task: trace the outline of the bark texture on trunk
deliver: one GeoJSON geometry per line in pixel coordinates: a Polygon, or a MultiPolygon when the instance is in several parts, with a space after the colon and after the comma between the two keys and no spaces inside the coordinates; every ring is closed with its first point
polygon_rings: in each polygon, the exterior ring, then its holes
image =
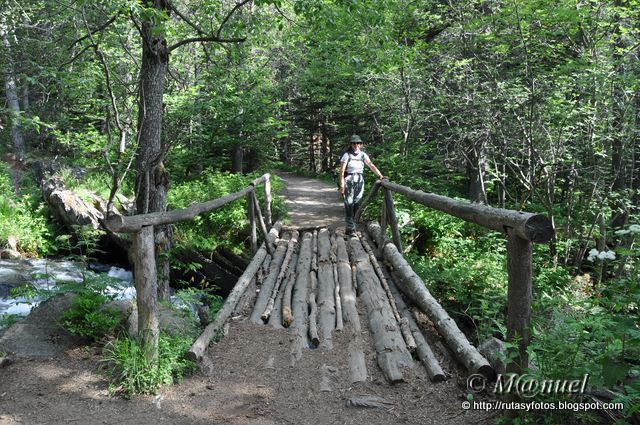
{"type": "MultiPolygon", "coordinates": [[[[137,140],[139,141],[136,157],[136,204],[137,214],[166,211],[169,179],[163,164],[165,149],[162,142],[163,108],[163,96],[169,57],[169,52],[164,32],[164,22],[157,16],[142,22],[142,62],[140,74],[140,84],[137,140]]],[[[172,234],[170,226],[155,226],[156,259],[158,283],[158,296],[162,299],[169,299],[169,257],[165,254],[171,247],[172,234]]],[[[147,4],[167,15],[171,14],[168,3],[164,0],[155,0],[147,4]]]]}
{"type": "Polygon", "coordinates": [[[5,64],[5,93],[10,116],[11,128],[11,137],[14,153],[19,160],[24,160],[25,150],[22,128],[20,121],[20,107],[12,54],[12,47],[10,41],[11,30],[4,16],[0,20],[0,35],[5,52],[4,56],[5,64]]]}

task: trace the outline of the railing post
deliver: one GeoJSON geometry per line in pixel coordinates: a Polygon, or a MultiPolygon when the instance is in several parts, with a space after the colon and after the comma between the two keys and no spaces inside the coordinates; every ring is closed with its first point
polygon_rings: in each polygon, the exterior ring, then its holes
{"type": "Polygon", "coordinates": [[[260,209],[260,205],[254,190],[250,192],[250,194],[252,199],[252,203],[258,218],[258,219],[265,242],[265,246],[269,254],[272,256],[274,255],[273,249],[268,242],[268,233],[262,214],[260,209]]]}
{"type": "Polygon", "coordinates": [[[272,213],[271,206],[272,202],[271,189],[270,175],[266,173],[266,179],[264,184],[265,198],[265,220],[268,230],[270,230],[272,225],[272,213]]]}
{"type": "Polygon", "coordinates": [[[520,373],[529,367],[529,362],[527,350],[530,340],[530,326],[532,295],[532,242],[524,239],[515,234],[512,230],[508,229],[507,255],[508,267],[508,303],[507,326],[507,340],[512,343],[517,342],[517,348],[513,348],[512,352],[517,350],[517,354],[507,366],[507,372],[520,373]]]}
{"type": "Polygon", "coordinates": [[[138,334],[141,339],[145,357],[154,365],[158,359],[158,341],[159,329],[157,313],[157,278],[154,239],[154,226],[145,226],[132,235],[134,258],[134,278],[138,315],[138,334]]]}
{"type": "Polygon", "coordinates": [[[247,209],[250,226],[250,231],[251,243],[252,255],[256,253],[258,248],[257,245],[257,236],[256,229],[255,210],[253,198],[251,190],[247,195],[247,209]]]}
{"type": "Polygon", "coordinates": [[[392,234],[393,241],[401,254],[403,251],[400,233],[399,230],[391,191],[385,187],[384,194],[384,198],[386,206],[386,210],[390,226],[391,226],[392,234]]]}
{"type": "Polygon", "coordinates": [[[377,241],[379,251],[379,255],[383,255],[382,254],[385,244],[387,237],[386,238],[387,232],[386,234],[387,228],[387,209],[386,202],[383,201],[381,207],[381,217],[380,221],[381,227],[380,240],[377,241]]]}

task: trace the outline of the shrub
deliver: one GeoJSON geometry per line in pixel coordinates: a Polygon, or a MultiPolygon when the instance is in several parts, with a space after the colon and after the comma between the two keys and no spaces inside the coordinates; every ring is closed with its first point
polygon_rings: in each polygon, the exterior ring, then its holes
{"type": "Polygon", "coordinates": [[[65,312],[61,318],[61,325],[72,334],[93,339],[97,339],[113,330],[121,320],[121,312],[113,308],[102,308],[102,306],[110,300],[110,298],[97,292],[89,291],[83,291],[76,296],[70,309],[65,312]]]}
{"type": "Polygon", "coordinates": [[[129,398],[137,394],[155,394],[161,386],[171,384],[178,381],[187,374],[195,371],[197,365],[184,357],[192,344],[192,339],[187,337],[173,336],[161,332],[159,338],[159,356],[157,365],[149,363],[145,357],[143,349],[139,340],[128,337],[123,337],[110,342],[105,348],[103,360],[107,365],[107,372],[110,377],[110,393],[120,393],[129,398]]]}

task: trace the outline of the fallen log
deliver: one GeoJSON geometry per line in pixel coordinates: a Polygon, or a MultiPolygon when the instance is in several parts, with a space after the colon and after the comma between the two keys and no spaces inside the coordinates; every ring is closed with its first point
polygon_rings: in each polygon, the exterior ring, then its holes
{"type": "Polygon", "coordinates": [[[187,354],[187,358],[198,362],[202,361],[204,353],[210,342],[222,328],[237,304],[242,295],[250,283],[267,254],[265,243],[272,243],[278,235],[281,223],[277,221],[274,225],[268,235],[267,241],[264,242],[243,274],[239,279],[216,316],[215,320],[206,327],[202,333],[194,343],[187,354]]]}
{"type": "Polygon", "coordinates": [[[240,315],[247,316],[251,311],[256,299],[257,295],[257,273],[256,273],[245,290],[232,314],[234,316],[240,315]]]}
{"type": "Polygon", "coordinates": [[[403,337],[410,352],[414,352],[416,348],[416,342],[413,336],[408,322],[406,318],[401,317],[398,311],[395,300],[385,276],[374,254],[372,249],[364,236],[361,240],[362,245],[369,256],[369,259],[380,281],[389,301],[393,314],[400,327],[403,337]]]}
{"type": "Polygon", "coordinates": [[[423,364],[431,381],[434,382],[440,382],[445,380],[446,376],[426,339],[415,320],[412,314],[395,285],[393,281],[389,281],[389,288],[402,315],[408,323],[416,343],[416,350],[418,357],[423,364]]]}
{"type": "Polygon", "coordinates": [[[286,253],[276,280],[270,297],[268,301],[267,306],[261,316],[261,319],[265,322],[268,320],[275,305],[275,300],[280,288],[282,281],[290,267],[290,261],[295,250],[298,238],[298,232],[292,232],[291,237],[287,245],[286,253]]]}
{"type": "MultiPolygon", "coordinates": [[[[495,372],[488,362],[468,340],[460,330],[455,322],[440,305],[430,293],[421,279],[412,269],[398,250],[393,244],[387,243],[383,248],[384,259],[393,269],[398,287],[427,315],[456,357],[471,373],[480,373],[490,380],[494,378],[495,372]]],[[[380,227],[376,222],[368,223],[368,229],[374,240],[378,237],[380,227]]]]}
{"type": "Polygon", "coordinates": [[[340,293],[340,297],[342,301],[342,313],[344,325],[349,336],[348,351],[348,361],[350,373],[350,383],[365,382],[367,377],[367,372],[364,353],[362,349],[361,326],[356,306],[356,294],[352,282],[352,272],[344,239],[338,235],[335,239],[337,276],[336,283],[339,283],[340,293]]]}
{"type": "Polygon", "coordinates": [[[302,350],[307,344],[307,331],[308,321],[307,304],[309,284],[309,275],[311,263],[311,234],[305,233],[302,238],[302,242],[297,267],[297,277],[295,283],[295,291],[292,298],[293,318],[293,330],[294,330],[291,349],[291,364],[294,365],[302,356],[302,350]]]}
{"type": "Polygon", "coordinates": [[[269,267],[269,271],[261,287],[260,293],[259,293],[252,313],[249,320],[253,323],[259,324],[264,322],[262,318],[262,315],[266,308],[272,293],[284,259],[285,254],[287,250],[288,243],[288,239],[281,239],[278,243],[269,267]]]}
{"type": "Polygon", "coordinates": [[[333,349],[332,338],[332,333],[335,328],[336,322],[335,289],[335,283],[333,277],[333,266],[330,254],[331,247],[329,231],[323,228],[318,234],[318,286],[317,290],[318,312],[318,322],[320,337],[320,347],[329,350],[333,349]]]}
{"type": "Polygon", "coordinates": [[[407,350],[405,343],[392,312],[387,298],[371,265],[368,256],[357,238],[351,238],[348,242],[352,256],[352,262],[356,267],[360,298],[365,304],[368,313],[369,323],[373,336],[377,357],[377,362],[386,377],[392,384],[404,381],[403,368],[410,368],[414,365],[410,354],[407,350]]]}

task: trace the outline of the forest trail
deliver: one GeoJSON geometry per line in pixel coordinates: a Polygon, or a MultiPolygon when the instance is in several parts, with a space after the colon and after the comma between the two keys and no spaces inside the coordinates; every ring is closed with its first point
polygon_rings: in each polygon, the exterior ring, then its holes
{"type": "Polygon", "coordinates": [[[300,176],[290,172],[278,171],[277,175],[284,180],[286,187],[281,194],[286,200],[289,211],[289,225],[297,227],[318,227],[323,226],[332,228],[344,222],[344,213],[342,200],[336,186],[313,178],[300,176]]]}

